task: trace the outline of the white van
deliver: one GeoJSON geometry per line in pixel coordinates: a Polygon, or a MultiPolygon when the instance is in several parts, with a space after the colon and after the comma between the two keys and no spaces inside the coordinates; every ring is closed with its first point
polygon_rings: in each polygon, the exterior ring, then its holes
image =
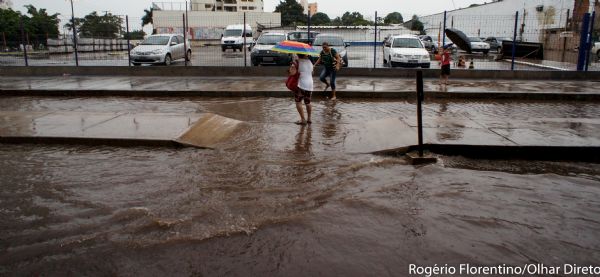
{"type": "MultiPolygon", "coordinates": [[[[224,34],[222,35],[221,42],[221,46],[223,53],[227,49],[231,49],[235,52],[236,49],[243,50],[244,38],[242,34],[244,31],[244,27],[243,23],[238,25],[228,25],[225,30],[224,34]]],[[[253,36],[252,29],[250,25],[246,24],[245,32],[246,41],[246,45],[250,51],[253,44],[253,36]]]]}

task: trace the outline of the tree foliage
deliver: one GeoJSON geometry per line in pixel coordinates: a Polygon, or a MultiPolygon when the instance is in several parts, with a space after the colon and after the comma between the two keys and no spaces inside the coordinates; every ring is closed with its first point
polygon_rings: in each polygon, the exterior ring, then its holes
{"type": "Polygon", "coordinates": [[[331,19],[330,18],[327,14],[320,12],[318,12],[311,16],[311,24],[317,26],[329,25],[331,23],[331,19]]]}
{"type": "Polygon", "coordinates": [[[281,0],[279,4],[276,6],[275,11],[281,13],[282,22],[282,26],[290,26],[303,25],[307,23],[307,16],[303,14],[304,8],[295,0],[281,0]]]}
{"type": "MultiPolygon", "coordinates": [[[[149,24],[153,24],[153,14],[154,8],[151,7],[148,11],[148,9],[144,9],[144,15],[142,18],[142,26],[145,26],[149,24]]],[[[153,28],[153,30],[152,34],[156,34],[157,33],[155,28],[153,28]]]]}
{"type": "Polygon", "coordinates": [[[129,34],[129,36],[126,32],[123,37],[124,39],[137,40],[143,40],[146,34],[145,33],[143,30],[137,30],[135,31],[130,31],[129,34]]]}
{"type": "Polygon", "coordinates": [[[425,34],[424,28],[424,24],[420,21],[417,15],[413,15],[412,19],[404,24],[405,27],[408,28],[413,31],[419,31],[420,34],[423,35],[425,34]]]}
{"type": "Polygon", "coordinates": [[[105,15],[98,15],[97,12],[92,12],[84,17],[83,19],[80,19],[81,25],[78,30],[79,36],[84,37],[107,38],[113,39],[118,38],[123,31],[123,26],[122,28],[123,19],[120,17],[107,12],[105,15]]]}
{"type": "Polygon", "coordinates": [[[373,25],[373,22],[372,22],[368,20],[364,19],[363,15],[358,12],[354,12],[350,13],[351,12],[345,12],[341,18],[341,25],[350,26],[358,26],[369,25],[373,25]]]}
{"type": "Polygon", "coordinates": [[[402,24],[403,22],[403,18],[400,12],[394,12],[393,13],[389,13],[384,19],[384,24],[390,25],[391,24],[402,24]]]}
{"type": "Polygon", "coordinates": [[[40,45],[46,45],[46,38],[51,37],[57,37],[59,33],[59,23],[58,14],[49,15],[45,9],[37,9],[32,5],[27,5],[27,15],[24,15],[17,11],[10,9],[0,9],[0,33],[2,31],[7,42],[7,47],[16,47],[22,43],[21,30],[21,21],[23,24],[23,28],[26,36],[23,40],[36,47],[40,45]]]}

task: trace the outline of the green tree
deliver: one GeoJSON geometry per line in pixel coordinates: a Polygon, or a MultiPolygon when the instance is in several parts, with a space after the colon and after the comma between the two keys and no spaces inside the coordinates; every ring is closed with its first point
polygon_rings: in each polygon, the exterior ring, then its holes
{"type": "Polygon", "coordinates": [[[146,35],[144,31],[142,30],[137,30],[133,31],[130,31],[129,33],[129,37],[127,33],[124,33],[123,39],[124,37],[124,39],[137,40],[143,40],[145,35],[146,35]]]}
{"type": "Polygon", "coordinates": [[[403,18],[400,12],[394,12],[393,13],[389,13],[384,19],[384,24],[390,25],[391,24],[402,24],[403,22],[403,18]]]}
{"type": "Polygon", "coordinates": [[[331,20],[327,14],[320,12],[318,12],[311,16],[311,24],[317,26],[329,25],[331,22],[331,20]]]}
{"type": "MultiPolygon", "coordinates": [[[[20,12],[9,9],[0,9],[0,32],[4,33],[4,36],[6,40],[7,47],[17,47],[21,42],[20,25],[20,21],[22,16],[20,12]]],[[[1,46],[4,48],[4,45],[1,46]]]]}
{"type": "Polygon", "coordinates": [[[288,26],[303,25],[307,23],[307,16],[303,14],[304,8],[295,0],[281,0],[275,9],[275,12],[281,13],[282,22],[282,26],[288,26]]]}
{"type": "Polygon", "coordinates": [[[424,28],[424,24],[420,21],[417,15],[413,15],[412,19],[404,24],[405,27],[408,28],[413,31],[419,31],[420,34],[423,35],[425,34],[424,28]]]}
{"type": "Polygon", "coordinates": [[[363,15],[358,12],[354,12],[350,13],[351,12],[345,12],[341,18],[341,21],[342,25],[349,26],[373,25],[373,22],[367,21],[369,20],[364,19],[363,15]]]}
{"type": "Polygon", "coordinates": [[[339,26],[343,25],[342,20],[339,16],[337,17],[331,21],[330,25],[335,26],[339,26]]]}
{"type": "MultiPolygon", "coordinates": [[[[145,15],[142,18],[142,26],[145,26],[149,24],[153,24],[153,13],[154,9],[152,6],[149,10],[145,9],[144,10],[145,15]]],[[[155,28],[153,28],[152,34],[156,34],[157,32],[155,28]]]]}
{"type": "Polygon", "coordinates": [[[81,26],[78,31],[81,36],[84,37],[111,38],[113,39],[119,37],[123,30],[122,24],[123,20],[121,17],[107,13],[102,16],[97,14],[97,12],[92,12],[83,18],[81,26]]]}

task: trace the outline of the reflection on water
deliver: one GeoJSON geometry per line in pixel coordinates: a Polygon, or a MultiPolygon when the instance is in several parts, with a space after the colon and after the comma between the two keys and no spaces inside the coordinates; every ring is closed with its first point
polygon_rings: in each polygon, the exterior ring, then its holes
{"type": "MultiPolygon", "coordinates": [[[[294,104],[291,99],[247,99],[240,101],[218,99],[134,100],[111,98],[102,100],[10,98],[0,103],[2,110],[20,109],[41,112],[50,110],[196,112],[213,112],[247,122],[253,127],[231,146],[215,150],[24,145],[0,145],[0,275],[132,275],[289,276],[404,276],[410,262],[424,265],[465,263],[482,264],[519,264],[535,262],[556,266],[565,263],[592,264],[600,260],[600,171],[596,164],[548,162],[480,161],[454,157],[441,157],[438,164],[414,168],[402,159],[344,152],[342,146],[349,123],[415,114],[414,105],[405,102],[361,101],[315,102],[313,125],[296,126],[294,104]]],[[[477,115],[483,118],[539,116],[600,116],[599,108],[591,104],[520,103],[509,109],[509,103],[464,102],[426,104],[426,114],[442,122],[447,114],[477,115]]]]}

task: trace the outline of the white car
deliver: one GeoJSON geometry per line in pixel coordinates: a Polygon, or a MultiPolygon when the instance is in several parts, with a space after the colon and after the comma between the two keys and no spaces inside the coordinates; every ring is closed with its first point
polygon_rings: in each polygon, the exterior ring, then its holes
{"type": "Polygon", "coordinates": [[[252,29],[250,25],[246,24],[246,26],[238,24],[239,25],[229,25],[227,26],[221,39],[221,48],[224,53],[228,49],[232,49],[235,53],[235,50],[243,51],[245,42],[248,51],[250,51],[254,42],[252,29]]]}
{"type": "Polygon", "coordinates": [[[401,35],[397,36],[392,36],[384,45],[384,63],[388,64],[392,67],[400,66],[403,67],[413,67],[430,68],[431,62],[429,53],[419,38],[413,35],[401,35]]]}
{"type": "Polygon", "coordinates": [[[159,64],[170,65],[175,60],[181,59],[190,60],[192,52],[189,40],[184,43],[184,39],[183,35],[175,34],[162,34],[158,35],[153,35],[149,36],[131,51],[131,62],[135,67],[143,63],[150,64],[159,64]]]}
{"type": "Polygon", "coordinates": [[[472,52],[481,52],[486,55],[489,53],[490,49],[490,44],[487,43],[482,41],[481,38],[473,36],[469,37],[467,38],[469,38],[472,52]]]}
{"type": "Polygon", "coordinates": [[[591,51],[592,55],[595,55],[596,59],[596,60],[600,60],[600,42],[595,42],[591,51]]]}

